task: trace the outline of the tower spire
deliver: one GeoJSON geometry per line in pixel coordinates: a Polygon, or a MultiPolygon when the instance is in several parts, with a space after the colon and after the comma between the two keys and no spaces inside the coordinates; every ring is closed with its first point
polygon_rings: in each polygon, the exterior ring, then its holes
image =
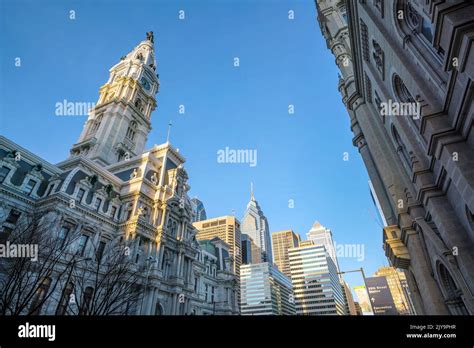
{"type": "Polygon", "coordinates": [[[251,200],[255,200],[254,193],[253,182],[251,182],[250,185],[251,196],[251,200]]]}
{"type": "Polygon", "coordinates": [[[131,157],[141,154],[144,150],[148,134],[151,130],[151,114],[157,105],[155,96],[159,88],[159,81],[156,71],[156,62],[153,44],[154,40],[153,32],[149,31],[145,40],[141,41],[138,45],[109,70],[110,74],[108,81],[100,89],[100,97],[94,108],[90,111],[88,119],[78,140],[71,148],[71,157],[84,156],[104,166],[110,165],[131,157]]]}

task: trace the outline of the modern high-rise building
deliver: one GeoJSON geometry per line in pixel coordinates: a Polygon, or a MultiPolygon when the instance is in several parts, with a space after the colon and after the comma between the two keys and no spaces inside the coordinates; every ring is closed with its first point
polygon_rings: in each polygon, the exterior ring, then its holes
{"type": "Polygon", "coordinates": [[[195,197],[190,200],[192,208],[193,218],[192,216],[192,221],[195,222],[205,220],[207,219],[207,217],[203,202],[198,199],[198,198],[195,197]]]}
{"type": "Polygon", "coordinates": [[[411,315],[415,314],[412,305],[408,288],[407,287],[406,277],[403,271],[398,270],[393,267],[381,267],[375,272],[374,276],[384,276],[387,280],[388,285],[394,301],[397,311],[402,315],[411,315]]]}
{"type": "Polygon", "coordinates": [[[329,255],[333,260],[333,261],[339,273],[339,267],[331,230],[326,228],[319,223],[319,221],[316,221],[310,230],[307,234],[307,240],[311,241],[316,245],[324,245],[329,255]]]}
{"type": "Polygon", "coordinates": [[[358,300],[357,302],[361,310],[361,315],[374,315],[370,302],[368,293],[366,287],[367,286],[361,285],[363,286],[358,286],[354,287],[354,290],[356,294],[358,300]]]}
{"type": "Polygon", "coordinates": [[[241,245],[241,241],[240,222],[233,216],[223,216],[193,223],[193,225],[198,231],[196,236],[197,240],[211,240],[216,237],[217,237],[229,245],[229,252],[234,262],[233,268],[236,275],[240,276],[240,266],[242,262],[241,245]]]}
{"type": "Polygon", "coordinates": [[[356,310],[356,315],[362,315],[362,310],[360,305],[359,302],[354,302],[354,303],[356,310]]]}
{"type": "Polygon", "coordinates": [[[271,239],[268,221],[255,198],[252,187],[251,194],[251,199],[247,206],[244,216],[242,220],[241,229],[242,234],[246,234],[250,236],[256,245],[261,251],[261,255],[260,260],[256,260],[253,262],[273,262],[271,247],[271,239]]]}
{"type": "Polygon", "coordinates": [[[381,211],[388,226],[383,229],[384,250],[393,267],[405,269],[417,314],[474,314],[474,177],[471,170],[474,166],[473,98],[474,62],[472,51],[474,32],[473,22],[474,1],[362,0],[358,1],[316,0],[317,16],[321,31],[340,71],[338,89],[349,114],[354,146],[358,148],[365,164],[381,211]]]}
{"type": "Polygon", "coordinates": [[[241,234],[241,244],[242,260],[242,264],[246,264],[257,263],[261,262],[261,250],[255,243],[251,237],[245,234],[241,234]]]}
{"type": "Polygon", "coordinates": [[[292,248],[289,251],[290,269],[297,314],[302,315],[345,315],[345,304],[343,292],[335,263],[326,250],[324,245],[309,245],[307,246],[292,248]]]}
{"type": "Polygon", "coordinates": [[[273,265],[267,262],[262,263],[241,265],[241,315],[296,315],[291,280],[282,273],[273,265]]]}
{"type": "Polygon", "coordinates": [[[291,277],[290,265],[289,260],[289,256],[288,252],[290,248],[298,247],[300,243],[300,238],[299,234],[295,234],[292,230],[285,230],[272,233],[272,243],[273,257],[274,263],[282,273],[289,277],[291,277]]]}
{"type": "Polygon", "coordinates": [[[343,280],[342,279],[341,284],[343,291],[345,302],[345,309],[346,315],[357,315],[357,310],[350,287],[349,288],[348,284],[343,280]]]}

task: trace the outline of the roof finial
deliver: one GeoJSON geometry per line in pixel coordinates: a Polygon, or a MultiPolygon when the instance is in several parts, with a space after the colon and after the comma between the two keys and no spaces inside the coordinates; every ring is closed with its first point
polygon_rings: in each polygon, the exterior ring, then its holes
{"type": "Polygon", "coordinates": [[[170,133],[172,125],[172,121],[170,120],[168,125],[167,140],[166,142],[169,143],[170,133]]]}
{"type": "Polygon", "coordinates": [[[151,43],[154,43],[154,36],[153,31],[149,31],[151,32],[147,32],[146,35],[148,41],[151,41],[151,43]]]}
{"type": "Polygon", "coordinates": [[[251,200],[255,200],[254,195],[253,182],[250,183],[251,196],[251,200]]]}

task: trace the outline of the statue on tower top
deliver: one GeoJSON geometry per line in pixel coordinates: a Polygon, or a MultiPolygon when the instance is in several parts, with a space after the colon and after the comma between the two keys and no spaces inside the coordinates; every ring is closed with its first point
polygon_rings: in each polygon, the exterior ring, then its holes
{"type": "Polygon", "coordinates": [[[152,42],[153,44],[154,42],[154,36],[153,31],[148,32],[146,33],[147,39],[148,40],[152,42]]]}

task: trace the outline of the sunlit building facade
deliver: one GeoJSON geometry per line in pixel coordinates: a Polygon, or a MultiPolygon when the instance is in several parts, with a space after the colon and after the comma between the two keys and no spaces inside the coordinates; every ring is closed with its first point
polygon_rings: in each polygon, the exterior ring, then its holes
{"type": "Polygon", "coordinates": [[[410,295],[406,279],[405,273],[396,269],[393,267],[381,267],[375,272],[374,276],[384,276],[387,280],[388,285],[394,301],[397,311],[402,315],[411,315],[415,314],[410,295]]]}
{"type": "Polygon", "coordinates": [[[473,45],[474,29],[473,24],[474,2],[459,0],[446,1],[384,0],[316,0],[317,19],[322,33],[339,69],[338,89],[349,115],[354,144],[358,149],[369,174],[374,199],[386,225],[382,231],[384,250],[392,266],[405,270],[417,314],[446,315],[474,314],[474,178],[471,170],[474,166],[473,98],[474,62],[473,45]]]}
{"type": "Polygon", "coordinates": [[[345,315],[345,303],[344,296],[335,264],[323,245],[313,245],[309,245],[290,249],[289,254],[291,277],[294,293],[296,310],[298,315],[345,315]]]}
{"type": "Polygon", "coordinates": [[[288,252],[290,248],[298,247],[301,240],[299,234],[294,233],[292,230],[285,230],[272,233],[272,241],[273,259],[275,264],[281,272],[290,277],[291,277],[290,265],[289,260],[289,256],[288,252]]]}

